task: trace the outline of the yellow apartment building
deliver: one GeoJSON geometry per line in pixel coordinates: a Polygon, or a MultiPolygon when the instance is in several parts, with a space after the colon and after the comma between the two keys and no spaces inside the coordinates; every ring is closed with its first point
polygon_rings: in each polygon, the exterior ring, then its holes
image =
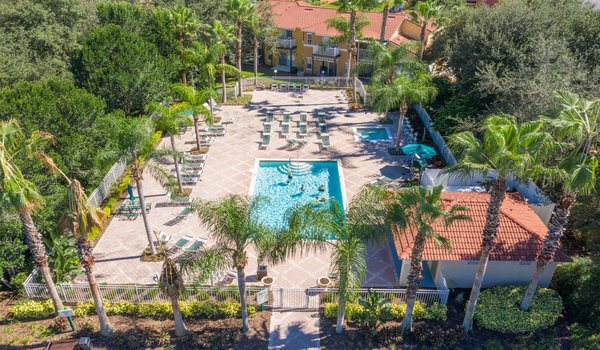
{"type": "MultiPolygon", "coordinates": [[[[271,67],[279,73],[310,76],[347,76],[349,72],[349,55],[346,45],[335,45],[330,39],[338,34],[336,30],[327,26],[327,19],[337,16],[349,17],[348,13],[340,14],[334,9],[320,7],[302,1],[286,0],[270,0],[269,4],[275,26],[280,29],[280,36],[274,50],[265,50],[265,64],[271,67]]],[[[420,27],[412,21],[406,13],[389,13],[386,24],[385,39],[388,45],[397,45],[402,42],[419,39],[420,27]]],[[[383,17],[381,12],[365,12],[370,24],[363,29],[363,37],[368,38],[379,39],[381,31],[383,17]]],[[[362,43],[359,47],[359,60],[361,56],[360,49],[367,49],[362,43]]],[[[428,28],[427,35],[432,32],[428,28]]]]}

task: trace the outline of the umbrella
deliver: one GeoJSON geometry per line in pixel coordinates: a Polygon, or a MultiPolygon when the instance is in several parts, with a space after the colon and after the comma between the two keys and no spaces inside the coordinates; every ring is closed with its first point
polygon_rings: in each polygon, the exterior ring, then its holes
{"type": "Polygon", "coordinates": [[[402,147],[401,146],[402,151],[407,155],[417,155],[422,158],[427,159],[431,158],[437,155],[437,153],[434,148],[426,145],[420,144],[408,144],[402,147]]]}
{"type": "Polygon", "coordinates": [[[133,189],[131,185],[129,183],[127,186],[127,191],[129,195],[129,199],[133,201],[134,199],[135,201],[135,197],[133,193],[133,189]]]}

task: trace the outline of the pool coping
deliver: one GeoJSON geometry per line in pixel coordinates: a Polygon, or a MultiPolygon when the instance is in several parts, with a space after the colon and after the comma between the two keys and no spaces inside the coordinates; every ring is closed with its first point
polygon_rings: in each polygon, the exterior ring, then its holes
{"type": "Polygon", "coordinates": [[[392,141],[394,139],[390,130],[389,127],[382,125],[377,125],[371,126],[367,125],[365,126],[361,126],[353,127],[353,132],[354,140],[357,142],[362,142],[379,143],[392,141]],[[388,139],[386,140],[362,140],[359,133],[358,129],[384,129],[386,132],[388,139]]]}
{"type": "MultiPolygon", "coordinates": [[[[294,158],[293,160],[296,160],[302,162],[336,162],[337,164],[342,197],[342,201],[344,212],[348,209],[347,197],[342,162],[340,159],[318,159],[304,158],[298,159],[294,158]]],[[[285,162],[289,162],[291,158],[256,158],[255,163],[252,169],[252,175],[251,182],[248,194],[252,197],[255,188],[259,165],[260,161],[285,162]]]]}

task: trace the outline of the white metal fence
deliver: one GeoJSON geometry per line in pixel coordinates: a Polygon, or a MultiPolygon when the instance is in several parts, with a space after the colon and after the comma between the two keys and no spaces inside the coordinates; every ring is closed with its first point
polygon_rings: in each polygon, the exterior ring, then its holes
{"type": "Polygon", "coordinates": [[[447,165],[452,165],[456,164],[456,159],[450,150],[442,136],[437,130],[433,129],[430,116],[422,106],[415,106],[414,108],[420,117],[425,127],[431,136],[434,143],[437,147],[445,161],[447,165]]]}
{"type": "MultiPolygon", "coordinates": [[[[257,78],[257,83],[267,88],[269,88],[272,83],[280,84],[285,83],[296,83],[309,84],[313,88],[343,88],[350,87],[351,80],[345,77],[314,76],[307,76],[286,75],[282,76],[261,76],[257,78]]],[[[242,78],[242,84],[243,90],[254,87],[254,80],[253,76],[248,78],[242,78]]]]}
{"type": "Polygon", "coordinates": [[[91,194],[88,199],[88,205],[95,207],[99,207],[107,196],[109,195],[111,187],[120,179],[124,172],[127,167],[127,163],[125,159],[121,159],[115,163],[104,177],[100,184],[91,194]]]}
{"type": "MultiPolygon", "coordinates": [[[[268,291],[269,299],[266,305],[278,309],[317,309],[327,302],[337,302],[336,290],[331,288],[273,288],[268,291]]],[[[168,301],[167,297],[162,293],[157,285],[119,284],[98,284],[102,299],[111,302],[127,301],[134,303],[139,303],[161,301],[168,301]]],[[[180,296],[180,300],[195,301],[193,300],[239,301],[239,292],[237,286],[218,287],[204,286],[188,286],[184,293],[180,296]]],[[[92,300],[91,292],[88,284],[84,283],[73,284],[69,283],[60,283],[56,285],[60,298],[67,303],[74,303],[92,300]]],[[[416,299],[430,305],[436,302],[447,303],[449,290],[418,290],[416,299]]],[[[24,284],[27,295],[30,299],[44,299],[49,297],[45,284],[32,282],[30,276],[24,284]]],[[[401,303],[406,301],[406,289],[370,289],[393,302],[401,303]]],[[[258,286],[246,286],[247,303],[256,305],[256,294],[265,288],[258,286]]],[[[355,296],[367,295],[369,289],[355,289],[355,296]]]]}

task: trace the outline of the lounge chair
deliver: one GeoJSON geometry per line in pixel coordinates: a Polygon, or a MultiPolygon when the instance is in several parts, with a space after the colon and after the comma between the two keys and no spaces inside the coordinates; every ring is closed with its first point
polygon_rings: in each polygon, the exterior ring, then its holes
{"type": "Polygon", "coordinates": [[[272,113],[271,114],[267,114],[265,121],[265,123],[271,123],[273,121],[274,117],[272,113]]]}
{"type": "Polygon", "coordinates": [[[197,238],[190,246],[184,249],[187,252],[191,252],[193,253],[198,251],[198,250],[208,241],[202,238],[197,238]]]}
{"type": "MultiPolygon", "coordinates": [[[[185,235],[177,241],[173,246],[173,249],[183,249],[189,242],[193,240],[193,238],[189,236],[185,235]]],[[[187,207],[186,209],[188,209],[187,207]]]]}
{"type": "Polygon", "coordinates": [[[322,137],[326,135],[328,135],[328,128],[326,123],[322,123],[320,124],[319,125],[319,133],[321,136],[322,137]]]}
{"type": "Polygon", "coordinates": [[[206,161],[207,157],[207,155],[206,154],[202,155],[194,155],[188,152],[185,152],[184,154],[185,160],[186,162],[193,163],[202,163],[206,161]]]}
{"type": "Polygon", "coordinates": [[[289,113],[284,113],[282,117],[282,125],[285,124],[289,124],[291,120],[291,117],[289,113]]]}
{"type": "Polygon", "coordinates": [[[288,83],[288,91],[293,91],[294,89],[294,84],[292,83],[288,83]]]}
{"type": "Polygon", "coordinates": [[[207,136],[224,136],[226,131],[225,129],[214,129],[209,127],[202,130],[206,133],[207,136]]]}
{"type": "Polygon", "coordinates": [[[376,179],[370,182],[372,184],[387,185],[391,184],[394,180],[386,176],[381,176],[376,179]]]}
{"type": "Polygon", "coordinates": [[[307,125],[305,124],[299,124],[299,130],[298,135],[301,137],[306,136],[308,135],[307,130],[307,125]]]}
{"type": "Polygon", "coordinates": [[[280,85],[280,89],[278,90],[286,90],[287,92],[287,84],[285,83],[281,83],[280,85]]]}
{"type": "Polygon", "coordinates": [[[278,89],[278,85],[276,83],[272,83],[271,86],[271,91],[277,91],[278,89]]]}
{"type": "Polygon", "coordinates": [[[204,168],[204,162],[188,162],[184,163],[184,168],[188,168],[186,169],[190,171],[195,171],[200,170],[204,168]]]}
{"type": "MultiPolygon", "coordinates": [[[[191,213],[191,208],[189,207],[185,207],[177,216],[176,218],[179,219],[184,219],[188,217],[191,213]]],[[[190,239],[191,241],[191,236],[190,239]]]]}
{"type": "Polygon", "coordinates": [[[306,124],[307,122],[307,114],[305,113],[300,113],[299,119],[300,117],[299,123],[302,124],[306,124]]]}
{"type": "MultiPolygon", "coordinates": [[[[199,138],[200,144],[203,145],[209,145],[213,143],[215,139],[215,137],[213,136],[201,135],[199,138]]],[[[185,143],[190,143],[195,144],[196,142],[196,136],[194,133],[192,136],[193,141],[187,142],[185,143]]],[[[206,129],[202,129],[201,131],[207,131],[208,129],[204,128],[206,129]]],[[[214,129],[217,130],[219,129],[214,129]]]]}
{"type": "Polygon", "coordinates": [[[218,104],[215,100],[211,98],[210,100],[209,98],[209,104],[210,102],[214,110],[222,110],[223,108],[222,106],[218,105],[218,104]]]}
{"type": "Polygon", "coordinates": [[[199,177],[202,175],[203,171],[203,169],[198,169],[182,168],[181,171],[182,176],[187,177],[199,177]]]}
{"type": "Polygon", "coordinates": [[[200,178],[199,176],[189,175],[182,174],[182,184],[185,185],[196,185],[200,178]]]}
{"type": "Polygon", "coordinates": [[[271,132],[271,126],[270,124],[264,123],[263,126],[263,134],[270,134],[271,132]]]}
{"type": "Polygon", "coordinates": [[[328,149],[330,146],[330,140],[329,135],[323,135],[321,139],[321,145],[322,149],[328,149]]]}
{"type": "Polygon", "coordinates": [[[295,86],[295,90],[298,91],[302,91],[302,84],[300,83],[296,83],[295,86]]]}
{"type": "Polygon", "coordinates": [[[171,198],[170,204],[173,205],[188,205],[192,203],[192,201],[191,197],[174,197],[176,198],[171,198]]]}
{"type": "Polygon", "coordinates": [[[310,86],[310,85],[306,83],[304,84],[303,85],[303,91],[305,91],[309,90],[310,86]]]}
{"type": "Polygon", "coordinates": [[[265,149],[270,143],[270,133],[263,133],[262,138],[262,140],[260,146],[261,149],[265,149]]]}
{"type": "Polygon", "coordinates": [[[172,235],[169,235],[165,233],[165,232],[161,230],[159,233],[158,240],[160,244],[166,243],[172,239],[172,235]]]}
{"type": "Polygon", "coordinates": [[[284,135],[288,135],[289,133],[289,124],[283,124],[283,122],[281,126],[282,130],[281,128],[281,133],[284,135]]]}

